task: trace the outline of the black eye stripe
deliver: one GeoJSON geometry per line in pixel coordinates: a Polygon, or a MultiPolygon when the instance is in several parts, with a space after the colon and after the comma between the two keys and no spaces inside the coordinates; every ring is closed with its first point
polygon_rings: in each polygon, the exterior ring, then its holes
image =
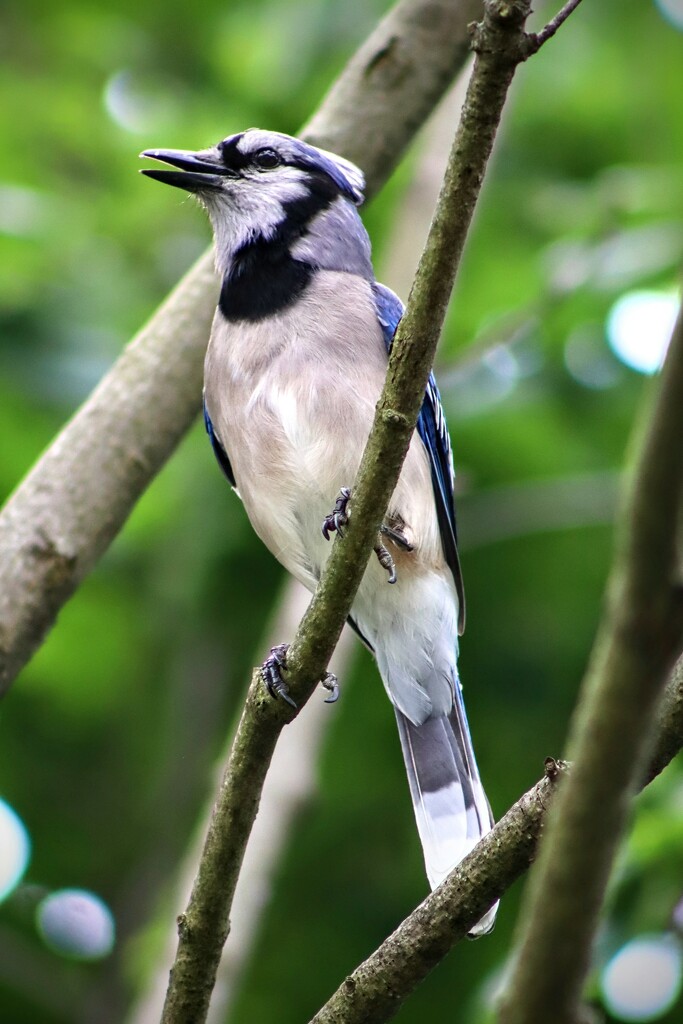
{"type": "Polygon", "coordinates": [[[250,158],[241,152],[238,145],[241,140],[242,136],[238,135],[229,138],[219,144],[218,148],[221,154],[221,158],[225,166],[230,169],[236,171],[241,170],[249,164],[250,158]]]}
{"type": "Polygon", "coordinates": [[[239,146],[243,136],[239,135],[230,137],[219,144],[218,148],[220,152],[222,161],[227,168],[233,171],[240,171],[250,167],[267,170],[274,168],[283,163],[282,157],[271,147],[262,147],[254,152],[243,153],[239,146]]]}

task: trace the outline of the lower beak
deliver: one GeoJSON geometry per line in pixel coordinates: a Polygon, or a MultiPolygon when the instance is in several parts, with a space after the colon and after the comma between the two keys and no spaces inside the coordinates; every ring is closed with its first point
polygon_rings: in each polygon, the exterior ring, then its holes
{"type": "Polygon", "coordinates": [[[181,169],[177,171],[161,169],[141,169],[141,173],[151,178],[193,193],[209,190],[216,190],[221,188],[221,178],[234,175],[224,167],[211,161],[204,154],[180,150],[146,150],[141,153],[141,157],[148,157],[181,169]]]}

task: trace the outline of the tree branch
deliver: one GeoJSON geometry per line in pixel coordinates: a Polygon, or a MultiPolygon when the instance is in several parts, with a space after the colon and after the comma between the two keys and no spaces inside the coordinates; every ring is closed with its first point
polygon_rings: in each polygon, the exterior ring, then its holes
{"type": "MultiPolygon", "coordinates": [[[[564,764],[547,759],[545,776],[517,802],[437,889],[350,975],[309,1024],[383,1024],[394,1016],[406,999],[453,946],[466,935],[486,911],[533,862],[557,779],[565,773],[564,764]]],[[[658,718],[657,743],[642,784],[651,781],[683,747],[683,659],[679,659],[671,676],[658,718]]]]}
{"type": "Polygon", "coordinates": [[[545,777],[525,793],[451,873],[341,985],[330,999],[312,1019],[309,1024],[383,1024],[396,1014],[405,1000],[457,942],[465,937],[468,932],[526,869],[533,858],[546,810],[557,780],[564,771],[564,766],[548,758],[545,777]]]}
{"type": "MultiPolygon", "coordinates": [[[[208,1021],[226,1022],[243,972],[249,963],[274,882],[273,878],[290,830],[318,783],[317,763],[325,735],[335,718],[327,704],[315,702],[282,733],[262,792],[259,811],[246,851],[232,908],[231,923],[231,940],[221,960],[208,1021]]],[[[157,1024],[161,1015],[167,986],[169,968],[173,961],[177,944],[176,922],[169,919],[169,909],[186,903],[191,891],[215,795],[218,791],[231,743],[230,735],[217,758],[206,805],[201,808],[174,878],[164,880],[165,895],[152,922],[146,921],[143,931],[163,929],[167,936],[134,1003],[126,1013],[125,1024],[157,1024]]],[[[285,636],[293,634],[311,596],[297,581],[290,577],[283,589],[282,598],[257,645],[255,658],[285,636]]],[[[331,670],[343,679],[357,650],[356,638],[349,629],[344,631],[331,662],[331,670]]],[[[91,1014],[93,1020],[99,1020],[97,1004],[91,1014]]]]}
{"type": "Polygon", "coordinates": [[[642,776],[642,785],[647,785],[658,776],[683,747],[683,657],[677,661],[657,712],[657,718],[655,730],[656,740],[654,751],[642,776]]]}
{"type": "Polygon", "coordinates": [[[581,0],[569,0],[555,17],[550,20],[540,32],[528,34],[528,53],[530,55],[538,51],[542,45],[550,39],[578,6],[581,0]]]}
{"type": "MultiPolygon", "coordinates": [[[[358,588],[412,435],[436,349],[451,289],[507,92],[516,67],[526,57],[524,23],[530,7],[530,0],[487,0],[484,19],[475,32],[477,56],[433,221],[406,310],[394,340],[386,380],[376,411],[374,423],[353,489],[353,514],[343,540],[337,538],[318,587],[288,652],[288,686],[299,707],[306,702],[325,670],[358,588]]],[[[255,670],[215,809],[187,911],[180,919],[178,953],[172,970],[162,1024],[198,1024],[205,1019],[221,951],[228,933],[230,907],[247,839],[257,810],[260,793],[278,735],[291,713],[288,707],[267,698],[259,671],[255,670]]]]}
{"type": "Polygon", "coordinates": [[[483,0],[400,0],[351,59],[324,99],[319,109],[302,130],[302,137],[313,144],[343,155],[362,166],[366,178],[366,195],[375,194],[399,162],[407,146],[464,65],[470,53],[469,24],[482,16],[483,0]]]}
{"type": "MultiPolygon", "coordinates": [[[[683,461],[679,452],[683,431],[683,312],[676,325],[653,409],[643,437],[622,518],[620,538],[609,585],[607,606],[585,678],[568,745],[574,768],[553,809],[529,895],[520,917],[523,924],[518,956],[500,1016],[504,1024],[528,1024],[551,1019],[559,1024],[575,1024],[582,1020],[581,994],[589,963],[592,942],[615,852],[626,822],[632,792],[643,771],[661,690],[683,640],[683,591],[677,559],[677,531],[683,504],[683,461]]],[[[669,707],[672,717],[681,715],[680,694],[669,707]]]]}
{"type": "MultiPolygon", "coordinates": [[[[199,412],[203,359],[218,291],[209,251],[185,277],[134,340],[10,498],[0,516],[0,694],[4,693],[53,625],[58,612],[99,559],[123,525],[134,504],[168,458],[199,412]]],[[[354,159],[365,169],[369,194],[375,193],[393,170],[407,144],[462,65],[467,54],[467,23],[481,12],[481,0],[402,0],[383,20],[353,58],[303,133],[306,139],[354,159]]]]}

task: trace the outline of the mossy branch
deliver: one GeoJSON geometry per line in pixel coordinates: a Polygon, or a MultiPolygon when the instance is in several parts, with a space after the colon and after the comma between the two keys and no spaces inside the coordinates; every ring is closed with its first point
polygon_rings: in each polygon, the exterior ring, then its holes
{"type": "MultiPolygon", "coordinates": [[[[508,90],[517,65],[528,56],[528,38],[523,30],[531,0],[486,0],[484,18],[473,36],[477,57],[436,210],[405,313],[394,340],[385,384],[353,491],[353,514],[343,540],[336,539],[319,585],[287,654],[287,680],[291,696],[302,708],[325,671],[363,575],[415,427],[463,247],[508,90]]],[[[256,812],[263,782],[280,731],[293,714],[287,705],[270,700],[265,691],[259,670],[255,670],[210,826],[198,873],[186,912],[180,919],[178,953],[172,970],[162,1024],[199,1024],[205,1019],[222,949],[228,933],[230,908],[244,850],[256,812]]]]}

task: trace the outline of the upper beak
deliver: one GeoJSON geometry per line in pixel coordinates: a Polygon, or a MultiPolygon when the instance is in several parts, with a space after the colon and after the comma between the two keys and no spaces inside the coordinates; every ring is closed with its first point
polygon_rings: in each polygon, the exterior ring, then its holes
{"type": "Polygon", "coordinates": [[[210,159],[207,154],[180,150],[164,150],[156,149],[143,151],[140,157],[148,157],[181,169],[180,171],[171,171],[163,169],[141,169],[141,173],[154,179],[183,189],[189,192],[194,192],[221,188],[221,177],[234,176],[230,170],[210,159]]]}

